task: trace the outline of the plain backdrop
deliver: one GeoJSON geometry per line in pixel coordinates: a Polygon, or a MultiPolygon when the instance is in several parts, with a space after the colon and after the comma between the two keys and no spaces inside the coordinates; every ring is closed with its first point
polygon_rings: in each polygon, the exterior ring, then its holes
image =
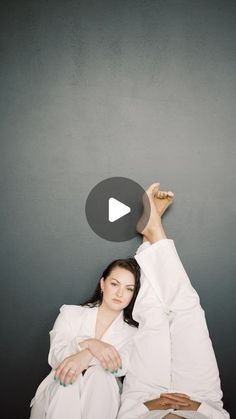
{"type": "Polygon", "coordinates": [[[50,331],[62,304],[78,304],[92,293],[103,270],[112,259],[133,255],[140,241],[138,237],[126,242],[114,243],[101,239],[90,228],[85,217],[85,203],[90,190],[101,180],[115,176],[131,178],[145,188],[155,181],[160,181],[161,188],[175,192],[175,201],[163,220],[168,237],[174,239],[178,251],[204,308],[220,371],[225,406],[236,418],[235,397],[235,232],[235,181],[236,148],[235,144],[236,2],[224,0],[141,0],[95,1],[63,0],[1,1],[0,114],[0,168],[1,202],[0,209],[1,231],[0,251],[1,269],[1,415],[5,418],[24,419],[29,418],[29,404],[40,382],[50,370],[47,361],[50,331]]]}

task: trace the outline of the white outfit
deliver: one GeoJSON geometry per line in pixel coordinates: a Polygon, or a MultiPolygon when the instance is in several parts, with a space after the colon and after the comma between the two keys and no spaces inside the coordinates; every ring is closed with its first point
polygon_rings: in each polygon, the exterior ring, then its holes
{"type": "Polygon", "coordinates": [[[120,389],[116,378],[125,375],[129,361],[133,341],[133,337],[137,332],[138,328],[128,325],[123,319],[123,311],[120,312],[118,316],[106,331],[101,340],[114,346],[120,354],[122,361],[122,369],[114,375],[102,368],[96,358],[92,359],[89,364],[90,366],[84,375],[80,374],[75,382],[67,387],[61,386],[59,382],[54,381],[55,370],[65,358],[82,350],[79,344],[79,342],[87,338],[94,338],[98,307],[91,308],[87,306],[63,305],[52,329],[49,333],[50,335],[50,349],[48,357],[48,362],[52,369],[48,376],[41,382],[31,403],[31,414],[30,419],[92,419],[96,418],[109,419],[115,419],[120,405],[120,389]]]}
{"type": "Polygon", "coordinates": [[[134,338],[135,343],[132,349],[132,356],[127,374],[124,381],[121,407],[117,419],[134,419],[138,418],[159,419],[164,417],[171,412],[181,417],[199,419],[207,418],[212,419],[228,419],[229,415],[223,408],[221,388],[218,369],[212,345],[207,328],[204,311],[200,305],[199,296],[192,286],[177,253],[173,240],[163,239],[151,245],[147,242],[143,243],[138,250],[135,257],[141,269],[141,287],[134,306],[133,317],[139,324],[138,332],[134,338]],[[202,403],[197,411],[170,410],[159,410],[151,411],[142,403],[148,400],[158,398],[162,392],[179,392],[187,394],[194,400],[202,403]]]}

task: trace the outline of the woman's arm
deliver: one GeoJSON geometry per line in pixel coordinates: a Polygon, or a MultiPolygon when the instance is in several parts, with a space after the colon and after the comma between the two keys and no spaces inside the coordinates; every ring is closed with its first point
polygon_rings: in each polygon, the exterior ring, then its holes
{"type": "Polygon", "coordinates": [[[91,339],[87,339],[82,342],[80,342],[80,347],[86,350],[89,350],[93,357],[94,357],[100,362],[101,366],[105,369],[109,369],[112,371],[116,370],[120,368],[121,369],[122,362],[119,353],[114,346],[100,340],[101,339],[89,338],[91,339]]]}
{"type": "MultiPolygon", "coordinates": [[[[50,347],[48,357],[48,362],[50,366],[55,370],[65,358],[74,354],[78,353],[81,349],[79,345],[79,336],[74,336],[74,332],[71,325],[70,318],[71,314],[75,315],[74,310],[71,306],[63,305],[60,309],[60,313],[56,319],[53,328],[49,333],[50,337],[50,347]]],[[[78,315],[81,307],[81,315],[83,307],[76,306],[77,313],[75,314],[78,315]]]]}
{"type": "MultiPolygon", "coordinates": [[[[92,364],[100,363],[103,368],[108,369],[117,376],[122,376],[126,373],[127,369],[127,361],[125,357],[122,357],[124,364],[121,368],[121,359],[119,354],[115,347],[109,344],[98,339],[86,339],[80,342],[81,351],[75,354],[69,356],[64,359],[56,369],[54,378],[59,380],[61,384],[67,385],[72,384],[77,378],[80,373],[85,369],[92,364]]],[[[126,346],[126,350],[128,349],[126,346]]]]}

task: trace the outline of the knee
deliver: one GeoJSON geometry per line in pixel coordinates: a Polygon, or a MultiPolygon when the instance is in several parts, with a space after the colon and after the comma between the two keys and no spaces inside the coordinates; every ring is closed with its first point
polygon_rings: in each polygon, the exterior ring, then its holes
{"type": "Polygon", "coordinates": [[[110,372],[105,370],[100,366],[93,366],[88,369],[84,376],[86,383],[86,385],[93,388],[93,394],[96,393],[101,400],[105,398],[106,400],[108,399],[113,400],[113,403],[117,404],[120,400],[120,392],[118,384],[116,378],[110,372]]]}
{"type": "Polygon", "coordinates": [[[104,370],[100,365],[95,365],[97,366],[92,366],[86,371],[85,376],[87,375],[87,379],[91,378],[94,384],[95,381],[98,384],[103,385],[107,383],[109,384],[112,381],[116,381],[115,377],[108,371],[104,370]]]}
{"type": "Polygon", "coordinates": [[[89,367],[86,372],[85,375],[93,376],[93,377],[95,376],[102,379],[106,377],[107,375],[107,371],[99,365],[96,365],[89,367]]]}

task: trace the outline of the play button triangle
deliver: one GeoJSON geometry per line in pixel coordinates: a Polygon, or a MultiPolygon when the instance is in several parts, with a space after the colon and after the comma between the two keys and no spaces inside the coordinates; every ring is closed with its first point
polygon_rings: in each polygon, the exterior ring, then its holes
{"type": "MultiPolygon", "coordinates": [[[[122,177],[112,177],[103,180],[96,184],[89,193],[86,200],[85,211],[87,220],[89,225],[96,234],[103,239],[113,242],[121,242],[130,240],[137,236],[137,223],[142,219],[142,230],[144,229],[149,219],[150,213],[150,208],[145,207],[145,215],[143,209],[145,193],[144,189],[136,182],[128,178],[122,177]]],[[[145,200],[146,205],[148,206],[149,201],[147,196],[145,200]]]]}
{"type": "Polygon", "coordinates": [[[131,212],[131,208],[114,198],[109,198],[108,202],[108,218],[110,222],[113,222],[119,219],[127,214],[131,212]]]}

